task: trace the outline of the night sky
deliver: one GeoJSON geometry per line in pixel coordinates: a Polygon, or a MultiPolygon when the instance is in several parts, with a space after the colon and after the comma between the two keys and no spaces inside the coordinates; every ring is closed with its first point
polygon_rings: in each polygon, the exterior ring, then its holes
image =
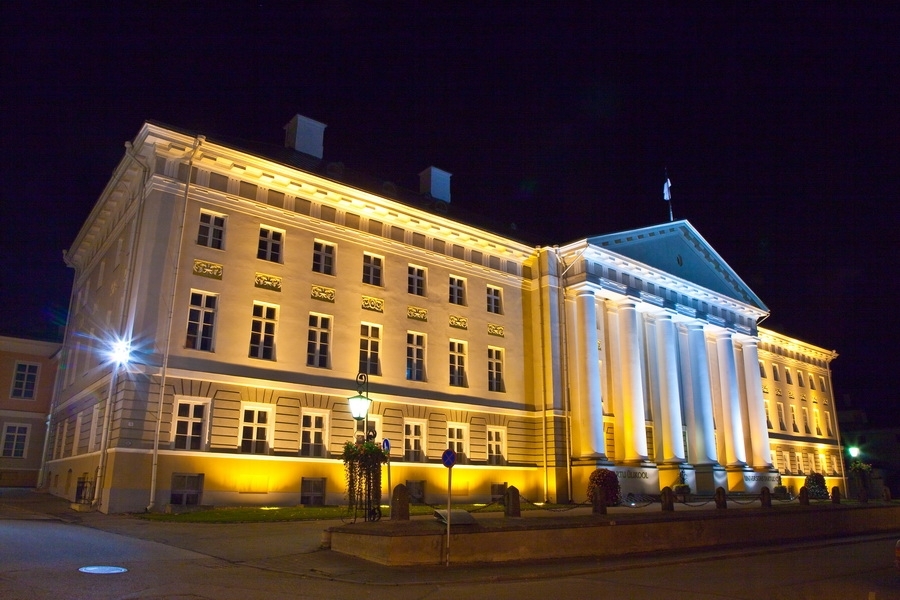
{"type": "Polygon", "coordinates": [[[837,402],[868,408],[871,420],[900,422],[894,370],[900,361],[894,308],[898,267],[898,146],[900,142],[900,12],[889,3],[683,3],[656,2],[536,3],[435,3],[376,3],[324,2],[111,3],[102,10],[76,10],[71,3],[0,2],[2,58],[2,203],[0,334],[45,337],[64,322],[73,275],[62,259],[123,153],[146,118],[207,134],[281,144],[284,124],[297,112],[326,123],[325,158],[417,190],[417,173],[432,164],[452,173],[452,206],[515,225],[535,242],[553,244],[668,221],[668,208],[661,195],[666,169],[672,182],[674,218],[687,218],[772,311],[764,326],[840,353],[832,368],[837,402]]]}

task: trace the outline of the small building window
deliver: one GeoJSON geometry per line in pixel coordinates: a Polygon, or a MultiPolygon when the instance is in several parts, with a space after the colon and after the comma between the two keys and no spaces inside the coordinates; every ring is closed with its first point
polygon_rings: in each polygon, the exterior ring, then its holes
{"type": "Polygon", "coordinates": [[[188,473],[174,473],[172,477],[170,497],[170,504],[177,506],[195,506],[200,505],[201,501],[204,474],[200,473],[186,474],[188,473]]]}

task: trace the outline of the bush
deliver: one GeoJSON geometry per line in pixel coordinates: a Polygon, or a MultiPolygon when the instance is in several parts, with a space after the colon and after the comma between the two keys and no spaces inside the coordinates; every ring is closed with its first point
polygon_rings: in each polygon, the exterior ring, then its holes
{"type": "Polygon", "coordinates": [[[806,476],[805,485],[810,499],[826,499],[830,497],[826,486],[824,475],[814,472],[806,476]]]}
{"type": "Polygon", "coordinates": [[[615,472],[608,469],[598,468],[591,473],[587,490],[588,500],[593,504],[595,491],[602,487],[605,491],[606,506],[617,506],[621,501],[621,492],[618,477],[615,472]]]}

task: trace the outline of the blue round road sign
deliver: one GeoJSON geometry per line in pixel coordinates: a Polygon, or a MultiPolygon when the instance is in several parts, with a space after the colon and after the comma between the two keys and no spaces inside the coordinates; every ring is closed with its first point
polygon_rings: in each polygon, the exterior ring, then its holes
{"type": "Polygon", "coordinates": [[[442,462],[446,468],[451,468],[455,464],[457,456],[455,451],[449,448],[443,452],[442,457],[442,462]]]}

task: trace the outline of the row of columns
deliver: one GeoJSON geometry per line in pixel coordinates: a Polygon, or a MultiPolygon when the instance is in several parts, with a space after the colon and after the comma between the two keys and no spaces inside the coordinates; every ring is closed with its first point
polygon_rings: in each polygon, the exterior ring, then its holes
{"type": "MultiPolygon", "coordinates": [[[[624,453],[620,458],[624,462],[656,461],[656,457],[648,456],[646,433],[645,389],[653,395],[655,429],[662,463],[721,464],[732,467],[751,465],[758,468],[770,468],[771,458],[758,362],[757,340],[717,328],[709,330],[703,322],[678,317],[662,309],[651,315],[647,335],[644,335],[644,320],[636,301],[626,300],[619,302],[606,301],[604,325],[608,340],[605,357],[609,362],[611,400],[624,453]],[[723,438],[724,457],[717,451],[714,400],[721,418],[718,429],[723,438]],[[683,424],[687,427],[690,455],[686,455],[682,434],[683,424]],[[749,432],[751,455],[748,461],[745,432],[749,432]],[[650,387],[645,385],[645,372],[649,370],[650,387]]],[[[567,362],[573,367],[577,392],[572,400],[576,432],[573,453],[577,458],[603,458],[607,456],[603,420],[603,389],[599,366],[597,303],[593,291],[581,290],[574,296],[575,322],[571,330],[575,336],[575,358],[567,362]]]]}

